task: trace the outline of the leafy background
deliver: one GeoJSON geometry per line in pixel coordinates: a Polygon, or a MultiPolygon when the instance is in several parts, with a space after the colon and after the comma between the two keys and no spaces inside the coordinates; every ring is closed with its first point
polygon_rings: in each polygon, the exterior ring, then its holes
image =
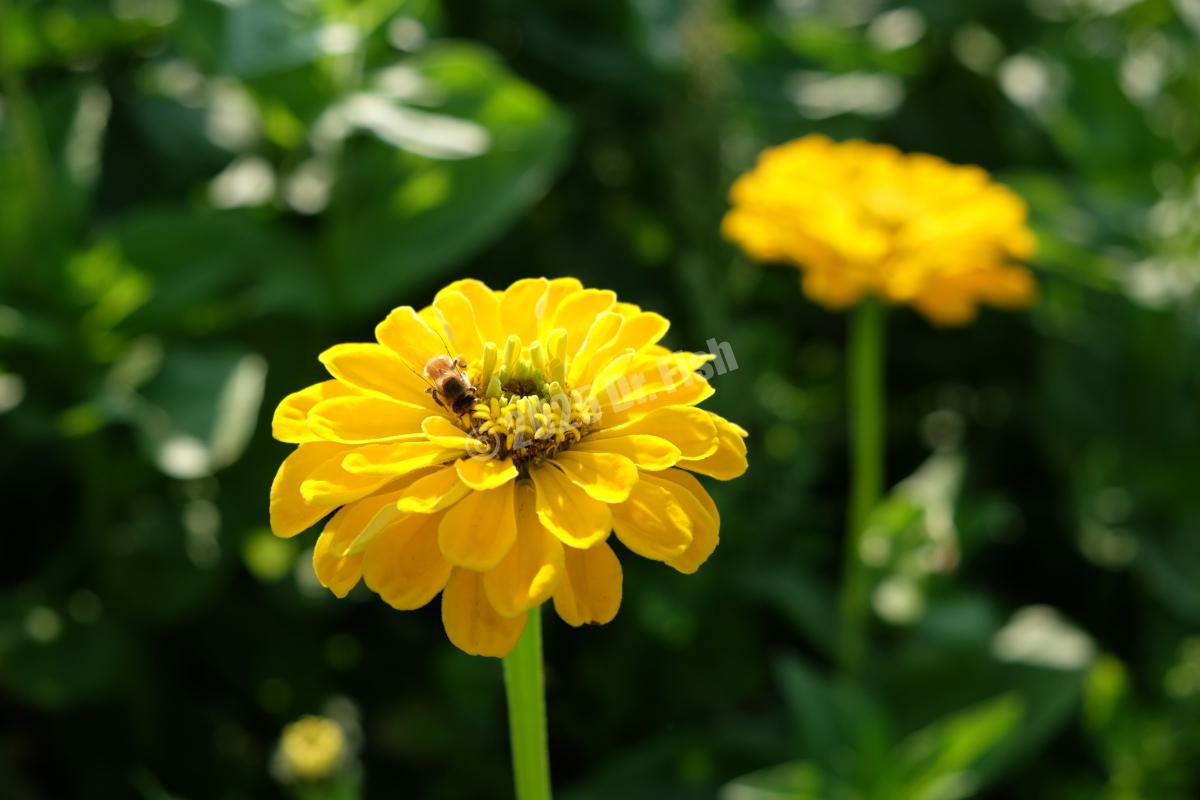
{"type": "Polygon", "coordinates": [[[279,542],[266,529],[266,488],[287,447],[269,440],[269,411],[282,395],[322,377],[314,355],[333,342],[363,340],[390,306],[425,303],[449,279],[574,275],[672,318],[671,345],[702,350],[710,337],[731,344],[738,369],[716,379],[715,408],[751,430],[751,469],[744,479],[713,488],[724,516],[722,548],[694,578],[628,558],[625,605],[613,625],[582,631],[547,625],[548,686],[555,781],[563,798],[1179,798],[1200,793],[1200,260],[1200,5],[1194,0],[776,0],[609,0],[563,4],[492,0],[241,0],[0,1],[0,502],[5,518],[0,596],[0,795],[6,798],[258,798],[287,796],[267,767],[283,724],[325,709],[361,728],[361,774],[366,797],[507,797],[508,756],[498,664],[456,652],[443,636],[435,607],[403,616],[360,594],[338,603],[312,581],[306,536],[279,542]],[[1025,314],[988,313],[965,331],[937,331],[904,309],[889,320],[889,495],[865,550],[874,581],[871,661],[861,680],[838,677],[830,655],[845,492],[844,318],[805,303],[791,271],[748,264],[716,232],[729,183],[761,147],[812,131],[869,138],[986,166],[1028,198],[1039,237],[1040,305],[1025,314]]]}

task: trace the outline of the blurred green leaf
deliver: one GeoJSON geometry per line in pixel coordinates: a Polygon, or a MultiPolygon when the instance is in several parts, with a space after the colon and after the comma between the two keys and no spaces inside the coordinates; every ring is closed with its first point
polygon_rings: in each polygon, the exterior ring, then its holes
{"type": "Polygon", "coordinates": [[[856,790],[825,774],[816,766],[810,763],[800,761],[769,768],[737,779],[721,789],[720,800],[850,800],[861,796],[856,790]]]}
{"type": "Polygon", "coordinates": [[[871,700],[860,688],[848,683],[826,679],[796,658],[785,658],[778,662],[776,673],[784,697],[797,730],[797,751],[827,774],[848,778],[871,770],[875,759],[884,751],[888,733],[884,722],[871,700]]]}
{"type": "Polygon", "coordinates": [[[203,350],[175,346],[163,357],[161,370],[133,396],[122,400],[131,405],[132,418],[152,459],[166,474],[176,478],[199,478],[230,465],[241,455],[254,431],[262,399],[266,365],[261,356],[234,350],[203,350]]]}
{"type": "Polygon", "coordinates": [[[243,318],[272,313],[312,318],[329,313],[322,305],[321,278],[310,254],[287,234],[260,224],[249,216],[238,212],[213,212],[155,209],[131,214],[114,223],[107,233],[125,262],[144,275],[151,288],[150,298],[125,320],[122,328],[131,332],[174,328],[205,332],[225,327],[243,318]]]}
{"type": "Polygon", "coordinates": [[[362,142],[348,151],[330,205],[325,244],[350,307],[357,309],[379,308],[397,300],[487,244],[522,211],[545,193],[566,152],[569,128],[566,119],[542,93],[512,75],[485,50],[466,44],[443,44],[422,53],[407,64],[443,100],[430,110],[478,124],[487,132],[487,151],[475,157],[448,161],[399,152],[375,142],[362,142]]]}
{"type": "Polygon", "coordinates": [[[900,743],[894,754],[895,766],[884,774],[879,781],[880,791],[872,796],[883,798],[889,797],[906,800],[953,800],[973,796],[983,788],[981,776],[972,770],[984,755],[1017,732],[1024,713],[1024,703],[1015,694],[1008,694],[955,713],[937,721],[916,732],[900,743]]]}

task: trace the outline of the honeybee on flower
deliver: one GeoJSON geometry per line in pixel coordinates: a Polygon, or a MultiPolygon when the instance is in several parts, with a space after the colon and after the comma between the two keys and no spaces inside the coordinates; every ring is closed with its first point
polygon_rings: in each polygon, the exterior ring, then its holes
{"type": "Polygon", "coordinates": [[[335,345],[319,357],[333,378],[287,396],[277,408],[272,426],[276,439],[298,445],[280,468],[271,489],[271,528],[280,536],[294,536],[330,514],[313,552],[319,582],[341,597],[361,581],[396,609],[417,609],[441,594],[442,619],[451,642],[468,653],[502,657],[516,644],[531,609],[551,599],[560,617],[572,625],[609,622],[618,611],[623,575],[609,533],[630,550],[689,574],[697,569],[717,547],[720,514],[696,474],[727,481],[746,471],[745,430],[698,405],[714,392],[701,370],[712,356],[670,351],[659,344],[670,323],[660,315],[618,300],[612,291],[584,288],[578,280],[533,278],[496,291],[475,280],[457,281],[438,293],[428,308],[399,307],[376,327],[376,343],[335,345]]]}

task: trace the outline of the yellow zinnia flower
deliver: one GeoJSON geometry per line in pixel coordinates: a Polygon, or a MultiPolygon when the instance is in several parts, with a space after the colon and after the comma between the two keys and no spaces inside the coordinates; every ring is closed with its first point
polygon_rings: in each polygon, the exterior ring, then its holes
{"type": "Polygon", "coordinates": [[[746,470],[745,430],[696,405],[714,393],[701,371],[712,356],[670,351],[658,344],[669,326],[664,317],[618,301],[612,291],[584,288],[575,278],[520,280],[501,292],[474,280],[457,281],[438,293],[430,308],[395,308],[375,330],[378,343],[335,345],[319,357],[334,378],[293,394],[281,401],[272,424],[275,438],[299,445],[280,467],[271,490],[270,522],[277,536],[294,536],[339,507],[316,542],[313,565],[320,582],[343,597],[361,580],[395,609],[417,609],[442,593],[442,619],[451,642],[468,653],[503,657],[521,636],[528,610],[552,598],[559,615],[571,625],[609,622],[617,612],[622,592],[622,570],[608,539],[610,531],[631,551],[690,574],[706,560],[717,544],[719,519],[715,504],[692,473],[730,480],[746,470]]]}
{"type": "Polygon", "coordinates": [[[308,715],[284,727],[276,754],[276,770],[282,779],[312,781],[325,779],[335,772],[345,761],[348,749],[345,733],[339,724],[330,718],[308,715]]]}
{"type": "Polygon", "coordinates": [[[867,295],[875,295],[892,304],[910,304],[937,325],[960,325],[972,321],[980,302],[1006,308],[1021,308],[1032,302],[1037,288],[1030,272],[1012,262],[1030,257],[1036,242],[1026,223],[1027,209],[1024,201],[1008,188],[991,181],[983,168],[954,165],[932,155],[902,153],[893,147],[857,141],[836,143],[821,135],[812,135],[763,151],[754,169],[738,178],[731,190],[732,207],[722,222],[723,234],[757,260],[789,262],[803,270],[803,289],[811,300],[835,309],[851,307],[867,295]]]}

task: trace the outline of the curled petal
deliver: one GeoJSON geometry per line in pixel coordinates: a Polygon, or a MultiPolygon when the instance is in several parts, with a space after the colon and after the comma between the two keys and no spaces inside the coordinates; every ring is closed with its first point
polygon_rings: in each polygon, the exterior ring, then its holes
{"type": "Polygon", "coordinates": [[[717,430],[719,441],[716,451],[707,457],[695,460],[681,459],[678,466],[682,468],[721,480],[728,480],[741,476],[748,467],[746,445],[744,441],[747,431],[715,414],[709,414],[717,430]]]}
{"type": "Polygon", "coordinates": [[[346,471],[357,475],[390,477],[403,475],[422,468],[439,465],[462,455],[435,442],[425,441],[405,441],[391,444],[378,444],[364,445],[349,452],[341,464],[346,471]]]}
{"type": "Polygon", "coordinates": [[[681,556],[692,543],[694,523],[685,507],[681,504],[673,491],[648,475],[633,488],[628,501],[612,508],[614,530],[622,543],[635,553],[654,560],[666,561],[681,556]]]}
{"type": "Polygon", "coordinates": [[[679,469],[671,469],[653,476],[650,480],[657,481],[671,492],[676,500],[692,520],[692,542],[682,554],[665,562],[671,567],[687,575],[695,572],[715,550],[719,540],[720,517],[716,506],[711,497],[696,478],[689,473],[679,469]]]}
{"type": "Polygon", "coordinates": [[[588,548],[604,540],[612,529],[612,515],[607,504],[594,500],[582,489],[573,484],[562,472],[548,465],[541,465],[529,471],[536,490],[536,513],[542,524],[569,547],[588,548]]]}
{"type": "MultiPolygon", "coordinates": [[[[524,342],[532,342],[538,335],[536,308],[546,292],[550,282],[544,278],[520,279],[510,285],[504,292],[500,300],[500,310],[502,331],[514,333],[524,342]]],[[[507,337],[501,336],[496,341],[507,337]]]]}
{"type": "Polygon", "coordinates": [[[518,641],[526,623],[527,616],[522,614],[508,619],[498,614],[487,599],[481,574],[456,567],[452,572],[442,594],[442,621],[448,637],[455,646],[469,654],[501,658],[508,654],[518,641]]]}
{"type": "Polygon", "coordinates": [[[523,482],[517,486],[517,537],[515,543],[500,563],[484,574],[483,580],[488,599],[499,614],[508,618],[523,613],[549,599],[556,589],[563,576],[563,547],[556,537],[542,526],[536,514],[534,490],[528,483],[523,482]]]}
{"type": "Polygon", "coordinates": [[[335,397],[351,395],[354,391],[335,380],[329,380],[308,387],[285,397],[276,408],[272,421],[272,434],[275,439],[285,442],[297,443],[320,440],[309,428],[307,418],[310,409],[322,401],[335,397]]]}
{"type": "Polygon", "coordinates": [[[455,464],[459,479],[470,488],[477,490],[486,490],[495,488],[517,478],[518,471],[511,458],[500,459],[481,456],[477,456],[458,460],[455,464]]]}
{"type": "Polygon", "coordinates": [[[394,475],[378,475],[354,473],[346,470],[343,465],[344,460],[354,454],[353,449],[344,457],[339,454],[317,466],[301,483],[300,492],[305,501],[314,505],[331,507],[351,502],[372,493],[393,479],[394,475]]]}
{"type": "Polygon", "coordinates": [[[437,534],[440,516],[434,515],[411,515],[398,520],[381,532],[368,546],[363,557],[363,575],[365,583],[387,603],[398,610],[412,610],[426,605],[446,584],[452,569],[440,552],[437,534]]]}
{"type": "Polygon", "coordinates": [[[376,337],[379,342],[402,359],[409,368],[423,375],[424,367],[430,358],[444,353],[446,346],[439,334],[419,316],[411,306],[403,306],[395,309],[376,328],[376,337]]]}
{"type": "Polygon", "coordinates": [[[555,322],[559,309],[564,301],[568,298],[582,290],[582,284],[578,279],[567,277],[549,280],[546,290],[538,304],[536,311],[539,323],[538,336],[543,337],[556,327],[555,322]]]}
{"type": "Polygon", "coordinates": [[[428,387],[421,375],[413,370],[411,366],[389,349],[379,344],[363,344],[353,343],[336,345],[321,353],[320,359],[330,373],[341,382],[362,392],[381,397],[419,404],[428,400],[424,390],[428,387]]]}
{"type": "Polygon", "coordinates": [[[553,597],[556,611],[565,622],[576,627],[589,623],[604,624],[612,620],[618,611],[622,596],[622,571],[619,561],[607,543],[601,543],[585,550],[566,548],[564,552],[565,575],[553,597]]]}
{"type": "Polygon", "coordinates": [[[455,469],[449,466],[436,469],[430,474],[415,481],[402,492],[397,503],[398,510],[402,512],[422,514],[427,514],[444,509],[457,502],[470,492],[470,488],[461,482],[455,469]]]}
{"type": "Polygon", "coordinates": [[[685,406],[670,406],[657,409],[617,426],[598,430],[588,439],[605,440],[632,435],[652,435],[668,441],[679,450],[681,458],[696,460],[712,455],[717,449],[719,441],[717,429],[710,413],[701,409],[685,406]]]}
{"type": "Polygon", "coordinates": [[[322,442],[300,444],[284,461],[277,472],[271,487],[269,512],[271,527],[276,536],[291,537],[308,528],[330,512],[329,505],[312,503],[301,494],[301,486],[318,467],[336,457],[340,458],[349,449],[341,445],[322,442]]]}
{"type": "MultiPolygon", "coordinates": [[[[500,319],[500,301],[495,292],[482,282],[474,279],[462,279],[454,282],[438,293],[438,297],[445,293],[456,292],[467,298],[472,309],[475,325],[479,335],[483,341],[503,341],[508,332],[502,327],[500,319]]],[[[435,307],[438,302],[435,297],[435,307]]]]}
{"type": "Polygon", "coordinates": [[[633,462],[639,469],[653,471],[668,469],[677,463],[681,455],[679,448],[664,439],[650,435],[636,434],[610,438],[587,437],[573,448],[573,452],[582,453],[610,453],[622,456],[633,462]]]}
{"type": "Polygon", "coordinates": [[[638,480],[638,470],[633,461],[624,456],[613,453],[586,452],[571,450],[559,454],[553,462],[573,484],[581,488],[593,499],[605,503],[619,503],[625,501],[638,480]]]}
{"type": "Polygon", "coordinates": [[[478,571],[491,569],[506,555],[516,539],[516,526],[513,483],[509,482],[496,489],[485,491],[473,491],[444,513],[438,528],[438,542],[446,559],[457,566],[478,571]]]}
{"type": "Polygon", "coordinates": [[[447,333],[451,339],[450,343],[455,350],[452,356],[463,355],[469,359],[480,358],[483,348],[483,340],[478,329],[474,309],[469,299],[458,291],[442,291],[432,304],[444,322],[447,333]]]}
{"type": "Polygon", "coordinates": [[[428,414],[428,409],[420,405],[370,396],[362,395],[330,398],[319,403],[308,412],[308,426],[313,433],[325,440],[354,444],[418,438],[424,438],[419,426],[428,414]]]}

